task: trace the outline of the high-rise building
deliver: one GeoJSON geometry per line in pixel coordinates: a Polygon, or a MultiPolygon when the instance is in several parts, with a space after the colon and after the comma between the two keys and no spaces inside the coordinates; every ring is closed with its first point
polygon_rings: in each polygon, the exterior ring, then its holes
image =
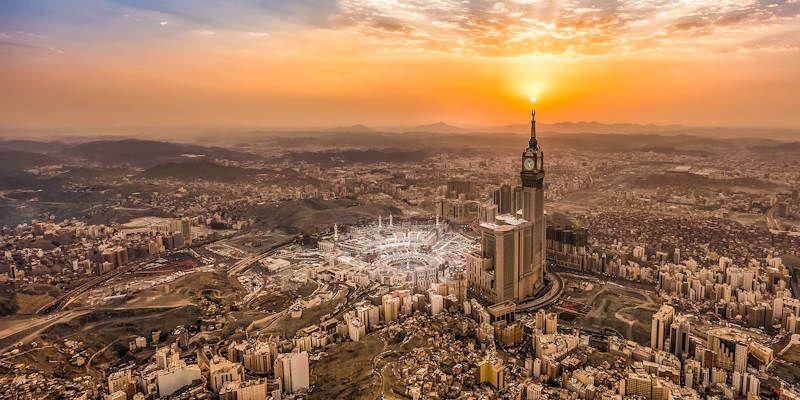
{"type": "Polygon", "coordinates": [[[308,353],[304,351],[299,353],[286,353],[278,355],[275,361],[275,377],[281,379],[283,390],[287,393],[296,393],[309,387],[309,362],[308,353]]]}
{"type": "Polygon", "coordinates": [[[352,341],[357,342],[366,335],[366,326],[364,322],[358,318],[352,318],[348,323],[348,336],[352,341]]]}
{"type": "Polygon", "coordinates": [[[401,299],[390,294],[385,294],[382,299],[382,304],[384,308],[384,321],[388,323],[396,321],[400,312],[401,299]]]}
{"type": "Polygon", "coordinates": [[[267,400],[269,393],[269,384],[271,380],[264,378],[246,381],[230,382],[220,391],[219,396],[220,400],[267,400]]]}
{"type": "Polygon", "coordinates": [[[498,213],[503,214],[511,214],[516,213],[517,210],[513,209],[514,203],[513,195],[515,195],[510,184],[504,184],[494,191],[493,196],[493,203],[498,207],[498,213]]]}
{"type": "Polygon", "coordinates": [[[669,349],[665,347],[665,343],[675,314],[674,307],[664,304],[660,308],[652,317],[651,328],[651,348],[664,351],[669,349]]]}
{"type": "Polygon", "coordinates": [[[482,383],[486,383],[498,389],[502,389],[505,388],[504,370],[502,360],[496,360],[492,361],[488,360],[484,360],[479,365],[479,381],[482,383]]]}
{"type": "Polygon", "coordinates": [[[430,296],[431,311],[431,315],[437,315],[443,311],[444,303],[444,298],[442,295],[431,293],[430,296]]]}
{"type": "Polygon", "coordinates": [[[640,373],[629,373],[627,377],[624,381],[624,394],[627,396],[637,396],[651,398],[652,388],[652,380],[650,376],[640,373]]]}
{"type": "Polygon", "coordinates": [[[108,383],[109,393],[113,393],[121,391],[127,394],[125,396],[131,396],[136,393],[135,387],[135,383],[133,378],[131,369],[125,369],[110,374],[108,377],[108,383]]]}
{"type": "MultiPolygon", "coordinates": [[[[481,250],[467,255],[468,284],[472,291],[494,303],[509,301],[519,302],[534,295],[543,282],[544,267],[546,253],[545,244],[544,191],[543,182],[544,178],[543,153],[538,144],[535,125],[535,112],[532,112],[531,133],[528,147],[523,151],[520,176],[522,181],[521,202],[521,214],[513,209],[513,193],[510,186],[506,186],[508,204],[501,204],[498,208],[498,213],[492,221],[485,220],[480,222],[481,250]],[[503,207],[507,209],[509,213],[501,213],[503,207]]],[[[498,196],[499,203],[503,203],[502,187],[498,196]]],[[[484,220],[487,216],[492,213],[484,213],[484,220]]]]}
{"type": "Polygon", "coordinates": [[[687,317],[679,314],[674,319],[670,326],[669,345],[669,351],[680,359],[689,354],[690,350],[689,346],[690,342],[690,333],[691,327],[687,317]]]}
{"type": "Polygon", "coordinates": [[[710,330],[707,334],[707,348],[716,353],[715,361],[717,366],[725,370],[742,372],[746,371],[749,352],[749,348],[746,336],[739,331],[732,328],[723,327],[710,330]]]}
{"type": "Polygon", "coordinates": [[[192,221],[187,218],[185,218],[181,220],[181,232],[183,236],[184,243],[188,246],[192,245],[191,226],[191,222],[192,221]]]}
{"type": "Polygon", "coordinates": [[[536,313],[535,323],[535,327],[545,334],[551,334],[556,333],[557,327],[557,313],[546,313],[542,308],[536,313]]]}
{"type": "Polygon", "coordinates": [[[214,393],[218,393],[228,382],[236,382],[241,381],[244,377],[244,371],[243,366],[239,363],[231,362],[222,358],[212,360],[209,366],[209,382],[214,393]]]}

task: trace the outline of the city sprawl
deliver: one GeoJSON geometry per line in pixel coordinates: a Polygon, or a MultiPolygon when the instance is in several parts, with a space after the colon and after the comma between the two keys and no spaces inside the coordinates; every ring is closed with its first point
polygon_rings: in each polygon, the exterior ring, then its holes
{"type": "Polygon", "coordinates": [[[679,399],[800,399],[800,157],[796,144],[754,139],[706,139],[699,136],[584,134],[537,132],[535,116],[519,133],[411,132],[388,137],[372,131],[358,137],[342,131],[278,133],[219,147],[141,140],[54,142],[0,141],[3,157],[0,214],[0,399],[212,399],[235,400],[324,399],[679,399]]]}

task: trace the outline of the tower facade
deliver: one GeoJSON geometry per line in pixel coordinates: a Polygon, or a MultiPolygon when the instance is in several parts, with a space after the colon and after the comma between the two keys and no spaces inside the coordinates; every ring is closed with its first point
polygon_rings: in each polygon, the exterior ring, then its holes
{"type": "Polygon", "coordinates": [[[538,145],[534,118],[531,123],[531,136],[527,148],[523,151],[520,176],[522,184],[518,191],[520,200],[511,202],[511,188],[507,189],[509,202],[516,205],[509,210],[500,210],[498,206],[489,205],[493,212],[480,212],[481,218],[479,229],[481,236],[481,250],[467,255],[467,281],[472,292],[494,303],[506,301],[520,302],[533,296],[543,283],[546,244],[544,210],[544,186],[543,153],[538,145]]]}
{"type": "Polygon", "coordinates": [[[544,215],[544,154],[538,143],[536,132],[535,110],[531,112],[531,118],[530,139],[527,147],[522,154],[521,170],[520,174],[522,185],[522,217],[532,223],[531,232],[531,241],[525,243],[525,249],[530,248],[532,253],[529,269],[525,270],[525,277],[535,284],[542,281],[546,259],[546,221],[544,215]]]}

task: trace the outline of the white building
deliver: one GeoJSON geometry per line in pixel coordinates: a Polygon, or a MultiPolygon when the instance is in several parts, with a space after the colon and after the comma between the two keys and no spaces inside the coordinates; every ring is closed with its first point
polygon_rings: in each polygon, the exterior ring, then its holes
{"type": "Polygon", "coordinates": [[[444,297],[438,294],[431,293],[430,295],[431,311],[431,315],[436,315],[440,314],[443,310],[444,306],[444,297]]]}
{"type": "Polygon", "coordinates": [[[195,380],[201,380],[201,374],[199,366],[195,364],[190,365],[180,364],[171,367],[167,369],[155,371],[158,394],[161,397],[169,396],[183,387],[191,385],[195,380]]]}
{"type": "Polygon", "coordinates": [[[349,337],[352,341],[357,342],[366,335],[366,327],[360,319],[356,318],[352,318],[348,323],[348,329],[349,337]]]}

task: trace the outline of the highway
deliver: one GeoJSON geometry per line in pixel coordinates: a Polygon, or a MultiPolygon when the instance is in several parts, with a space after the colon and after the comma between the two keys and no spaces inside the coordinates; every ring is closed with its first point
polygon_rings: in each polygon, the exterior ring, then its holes
{"type": "Polygon", "coordinates": [[[0,342],[4,341],[9,338],[15,335],[28,333],[23,337],[15,340],[3,348],[0,348],[0,354],[3,354],[13,348],[18,342],[26,343],[38,337],[40,333],[55,324],[60,323],[67,322],[77,317],[85,314],[89,312],[88,310],[73,310],[69,311],[56,313],[43,317],[35,318],[18,327],[0,332],[0,342]]]}
{"type": "Polygon", "coordinates": [[[145,263],[141,262],[137,262],[137,263],[111,271],[105,274],[96,277],[71,290],[60,297],[41,307],[37,312],[37,314],[48,314],[55,311],[61,311],[78,296],[91,289],[117,276],[134,270],[145,263]]]}
{"type": "Polygon", "coordinates": [[[279,250],[284,248],[294,243],[300,237],[295,236],[285,241],[277,244],[261,253],[249,256],[242,259],[233,264],[227,271],[228,275],[236,275],[244,271],[252,264],[270,256],[279,250]]]}
{"type": "MultiPolygon", "coordinates": [[[[113,278],[126,273],[134,271],[152,261],[156,256],[144,259],[93,278],[66,293],[37,310],[37,314],[42,315],[51,313],[61,311],[76,298],[87,291],[113,278]]],[[[294,237],[286,241],[282,242],[260,254],[250,256],[243,259],[234,264],[228,271],[229,274],[237,274],[241,272],[254,262],[258,261],[270,255],[276,251],[294,242],[298,237],[294,237]]]]}
{"type": "Polygon", "coordinates": [[[561,296],[563,294],[564,286],[563,278],[558,273],[550,271],[546,275],[546,277],[550,278],[550,287],[546,294],[530,301],[518,304],[516,308],[516,312],[526,312],[524,313],[532,312],[555,303],[561,296]]]}

